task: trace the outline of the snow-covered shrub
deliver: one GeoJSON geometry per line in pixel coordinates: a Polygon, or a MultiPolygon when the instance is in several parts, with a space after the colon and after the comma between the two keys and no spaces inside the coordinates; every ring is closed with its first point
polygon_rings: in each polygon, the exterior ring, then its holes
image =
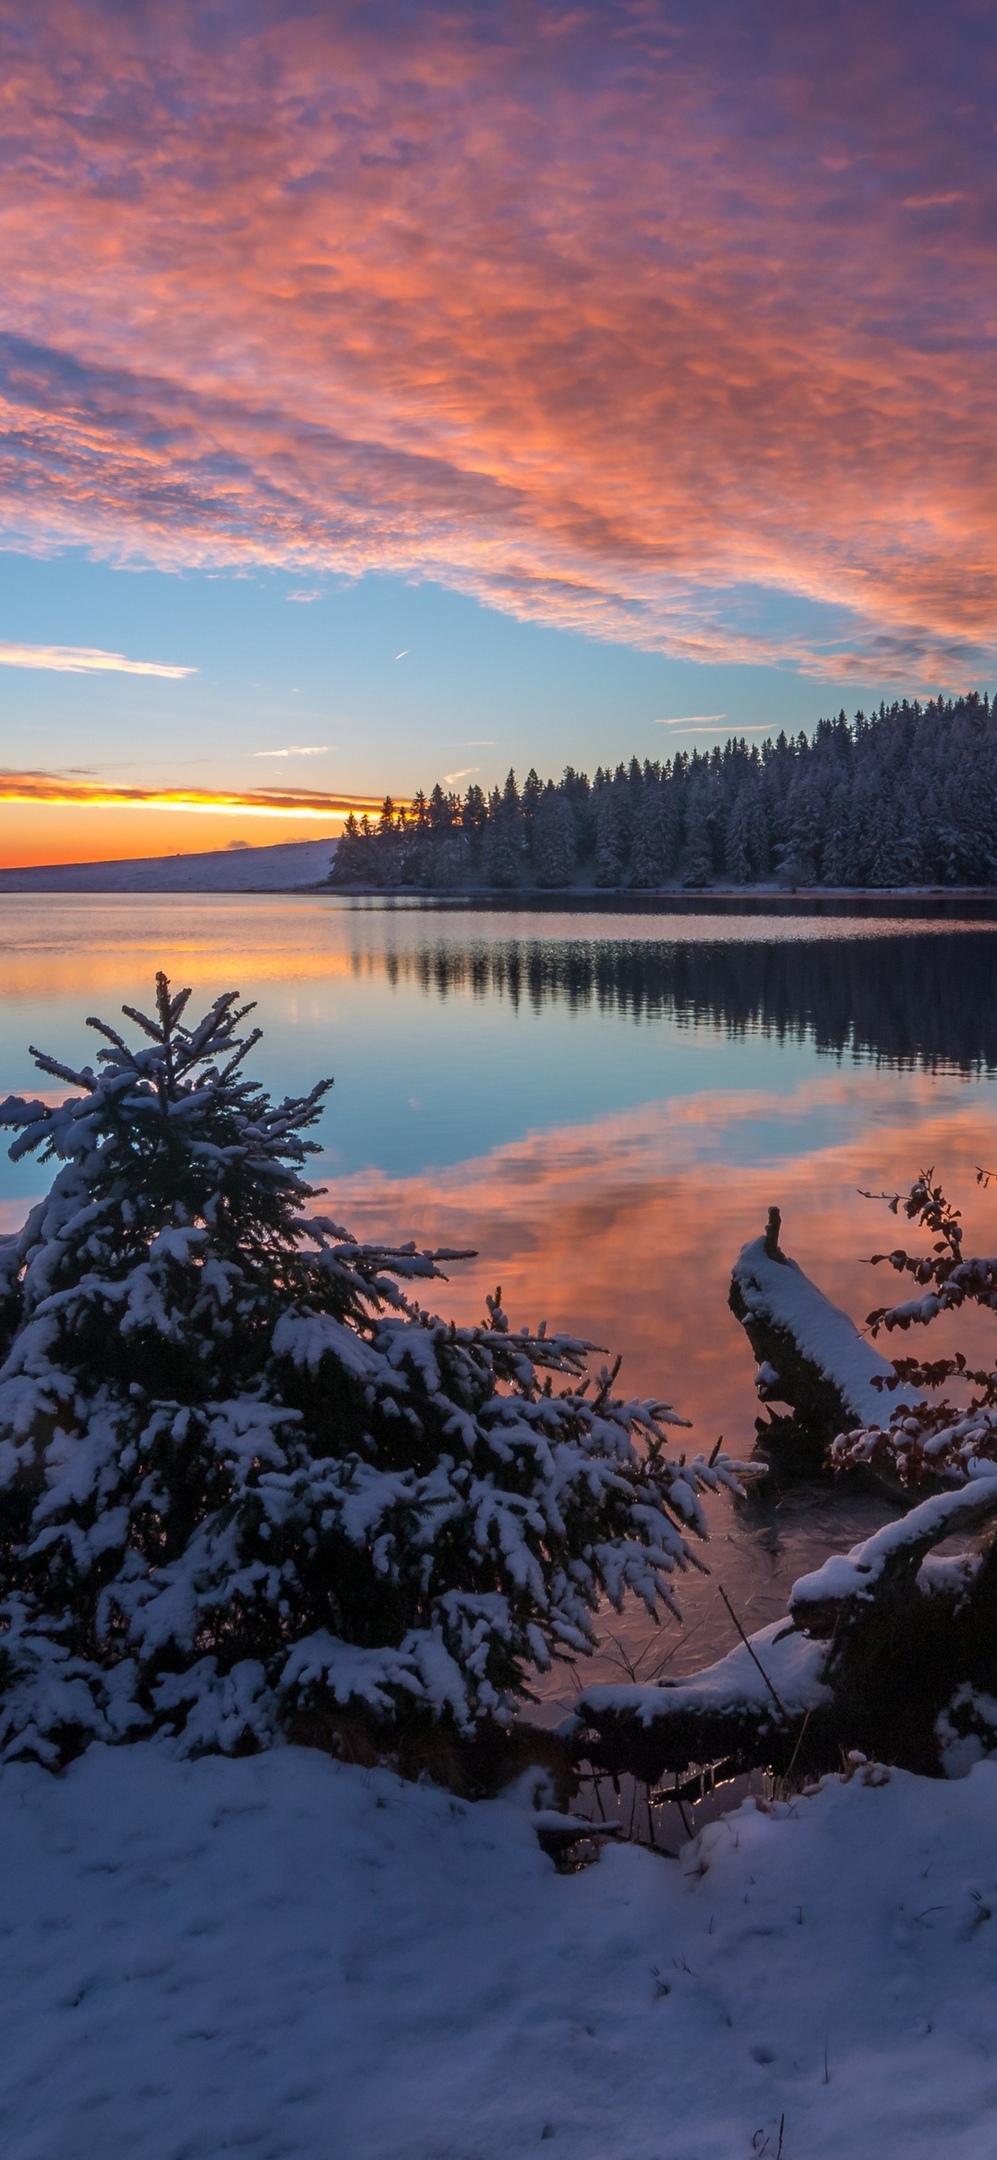
{"type": "Polygon", "coordinates": [[[275,1105],[242,1069],[260,1030],[239,1034],[250,1008],[227,994],[194,1026],[160,974],[154,1017],[124,1008],[143,1038],[136,1048],[99,1020],[97,1067],[74,1071],[35,1051],[39,1068],[74,1092],[56,1106],[8,1098],[0,1122],[17,1132],[10,1153],[59,1163],[52,1188],[16,1236],[0,1242],[0,1749],[60,1761],[95,1735],[110,1740],[165,1728],[189,1751],[269,1744],[317,1706],[340,1706],[381,1721],[441,1720],[466,1733],[527,1691],[529,1669],[590,1648],[597,1604],[635,1593],[652,1612],[671,1601],[670,1576],[691,1558],[684,1531],[705,1534],[699,1489],[737,1482],[727,1459],[686,1464],[665,1457],[667,1405],[614,1396],[616,1369],[588,1378],[589,1344],[568,1336],[511,1332],[497,1295],[484,1325],[462,1328],[428,1314],[401,1285],[436,1276],[452,1254],[362,1245],[326,1216],[304,1212],[319,1196],[301,1175],[328,1085],[275,1105]]]}
{"type": "MultiPolygon", "coordinates": [[[[909,1488],[940,1480],[955,1487],[973,1478],[992,1477],[997,1454],[997,1369],[974,1369],[959,1352],[932,1362],[907,1357],[894,1361],[894,1378],[885,1385],[926,1392],[919,1401],[898,1404],[886,1425],[875,1423],[839,1435],[830,1455],[835,1468],[867,1463],[880,1472],[890,1472],[909,1488]],[[965,1407],[957,1407],[941,1391],[953,1379],[965,1382],[972,1391],[965,1407]]],[[[997,1257],[965,1257],[961,1219],[928,1169],[917,1179],[905,1200],[895,1193],[887,1204],[930,1233],[933,1241],[928,1253],[910,1254],[902,1247],[874,1256],[874,1264],[886,1263],[916,1285],[916,1295],[891,1306],[883,1306],[868,1316],[872,1333],[902,1331],[931,1323],[940,1313],[975,1304],[997,1312],[997,1257]]],[[[978,1182],[989,1182],[987,1173],[979,1171],[978,1182]]]]}

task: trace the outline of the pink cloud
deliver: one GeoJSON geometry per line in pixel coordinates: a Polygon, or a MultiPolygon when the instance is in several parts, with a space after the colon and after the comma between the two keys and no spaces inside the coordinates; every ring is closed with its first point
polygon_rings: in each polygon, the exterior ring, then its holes
{"type": "Polygon", "coordinates": [[[130,660],[119,654],[102,649],[19,643],[0,640],[0,665],[24,669],[74,673],[117,672],[179,680],[191,675],[197,671],[189,666],[130,660]]]}
{"type": "Polygon", "coordinates": [[[990,116],[996,42],[970,6],[800,8],[597,4],[589,9],[364,11],[82,5],[46,0],[29,14],[5,0],[0,10],[4,126],[0,162],[0,500],[7,532],[37,547],[80,541],[110,556],[173,564],[278,563],[306,572],[380,569],[443,579],[519,615],[707,660],[782,661],[813,675],[964,680],[994,647],[993,312],[995,153],[990,116]],[[731,592],[761,588],[839,611],[836,631],[762,626],[731,592]]]}

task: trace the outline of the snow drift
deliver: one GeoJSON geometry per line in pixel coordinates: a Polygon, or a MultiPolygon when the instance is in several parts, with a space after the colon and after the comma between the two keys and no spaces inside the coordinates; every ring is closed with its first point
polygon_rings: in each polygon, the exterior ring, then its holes
{"type": "Polygon", "coordinates": [[[548,2151],[578,2160],[774,2160],[783,2118],[783,2160],[980,2160],[997,2145],[994,2009],[997,1968],[993,1838],[997,1768],[984,1763],[955,1785],[861,1769],[785,1806],[748,1805],[704,1831],[676,1863],[631,1846],[612,1846],[583,1874],[559,1875],[534,1836],[531,1789],[473,1805],[292,1747],[247,1760],[174,1761],[152,1743],[92,1750],[57,1779],[26,1763],[0,1773],[0,2020],[0,2130],[5,2160],[216,2160],[224,2153],[288,2160],[529,2160],[548,2151]]]}

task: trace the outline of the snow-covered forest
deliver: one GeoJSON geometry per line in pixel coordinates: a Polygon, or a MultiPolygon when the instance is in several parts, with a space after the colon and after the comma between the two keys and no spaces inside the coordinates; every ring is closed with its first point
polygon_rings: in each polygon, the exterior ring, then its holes
{"type": "Polygon", "coordinates": [[[530,771],[521,788],[511,771],[502,790],[470,785],[462,798],[437,784],[407,812],[386,799],[379,821],[349,819],[331,874],[335,886],[514,889],[520,886],[557,890],[578,884],[639,890],[675,883],[695,891],[716,884],[895,888],[911,885],[983,886],[997,879],[997,703],[975,693],[955,700],[908,701],[819,722],[814,736],[781,734],[757,747],[732,736],[723,748],[596,770],[593,780],[569,767],[557,782],[530,771]]]}

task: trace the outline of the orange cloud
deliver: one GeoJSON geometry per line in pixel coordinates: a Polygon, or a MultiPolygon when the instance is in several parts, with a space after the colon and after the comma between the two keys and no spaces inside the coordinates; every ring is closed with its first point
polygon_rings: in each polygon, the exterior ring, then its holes
{"type": "Polygon", "coordinates": [[[7,532],[38,548],[66,542],[165,565],[274,563],[355,574],[371,568],[442,579],[521,616],[707,661],[780,661],[815,676],[966,681],[993,656],[997,569],[993,502],[994,45],[984,9],[849,1],[832,12],[711,0],[526,10],[488,19],[472,6],[364,11],[170,7],[168,15],[85,0],[2,1],[0,495],[7,532]]]}
{"type": "Polygon", "coordinates": [[[90,809],[167,810],[222,815],[241,815],[272,818],[317,818],[327,821],[330,815],[379,812],[382,798],[349,796],[336,792],[292,788],[237,791],[189,788],[151,788],[111,785],[104,782],[41,772],[0,770],[0,803],[29,804],[90,809]]]}

